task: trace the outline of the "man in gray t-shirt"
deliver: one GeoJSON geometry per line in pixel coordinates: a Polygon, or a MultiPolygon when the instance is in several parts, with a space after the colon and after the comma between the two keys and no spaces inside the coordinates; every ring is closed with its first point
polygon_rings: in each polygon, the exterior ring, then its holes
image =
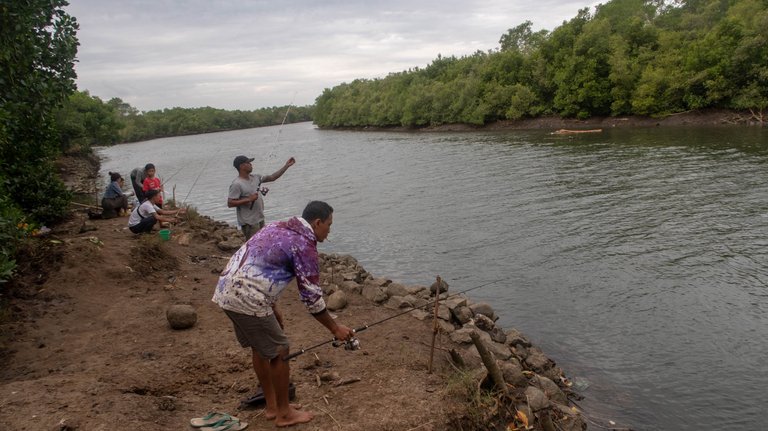
{"type": "MultiPolygon", "coordinates": [[[[263,227],[265,222],[263,211],[264,207],[263,198],[259,198],[260,187],[262,183],[275,181],[283,175],[287,169],[295,163],[294,157],[288,159],[282,168],[270,175],[263,176],[251,173],[253,169],[251,162],[255,159],[240,155],[234,159],[233,164],[238,171],[238,176],[230,185],[227,203],[228,207],[236,207],[238,223],[244,233],[246,241],[263,227]]],[[[263,192],[264,196],[268,189],[264,188],[263,192]]]]}

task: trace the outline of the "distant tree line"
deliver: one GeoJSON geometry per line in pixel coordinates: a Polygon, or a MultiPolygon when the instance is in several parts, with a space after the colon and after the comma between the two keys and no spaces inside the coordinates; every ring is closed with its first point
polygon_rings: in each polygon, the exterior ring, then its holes
{"type": "Polygon", "coordinates": [[[396,126],[420,126],[459,123],[480,125],[499,120],[551,115],[584,119],[589,117],[631,115],[658,116],[704,108],[748,110],[761,121],[768,104],[768,0],[613,0],[597,7],[593,14],[587,9],[580,10],[576,16],[550,32],[545,30],[534,32],[529,20],[501,35],[499,49],[461,57],[437,57],[429,66],[391,74],[381,79],[360,79],[325,90],[316,100],[314,122],[321,127],[396,126]]]}
{"type": "Polygon", "coordinates": [[[232,111],[208,107],[196,108],[174,108],[141,112],[119,98],[113,98],[105,102],[85,91],[75,91],[64,103],[56,114],[62,146],[66,150],[77,150],[88,151],[95,145],[110,145],[118,143],[133,142],[163,137],[176,136],[277,125],[283,122],[288,123],[311,121],[312,106],[299,107],[290,106],[263,108],[251,111],[236,110],[232,111]]]}

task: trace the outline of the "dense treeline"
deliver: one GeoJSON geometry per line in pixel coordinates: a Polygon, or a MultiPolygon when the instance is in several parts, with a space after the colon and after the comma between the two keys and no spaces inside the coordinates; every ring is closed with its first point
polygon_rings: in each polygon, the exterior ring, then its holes
{"type": "Polygon", "coordinates": [[[768,100],[768,0],[613,0],[596,8],[593,14],[587,9],[580,10],[577,16],[551,31],[532,31],[532,22],[526,21],[501,36],[498,49],[459,58],[438,56],[430,65],[390,75],[383,79],[357,80],[327,89],[316,99],[315,124],[324,127],[391,126],[418,126],[460,123],[480,125],[499,120],[550,115],[580,118],[627,115],[661,116],[695,109],[714,108],[750,110],[760,122],[768,100]]]}
{"type": "Polygon", "coordinates": [[[54,112],[75,88],[74,60],[77,50],[77,21],[63,10],[65,0],[0,1],[0,283],[9,279],[15,267],[16,250],[21,241],[33,232],[36,224],[58,220],[64,216],[70,197],[61,180],[54,174],[53,163],[60,150],[54,112]]]}
{"type": "Polygon", "coordinates": [[[109,145],[117,143],[132,142],[156,138],[214,132],[277,125],[283,122],[291,123],[311,120],[312,106],[296,107],[290,106],[263,108],[252,111],[230,111],[208,107],[196,108],[172,108],[141,113],[135,108],[118,98],[113,98],[106,102],[95,96],[91,96],[87,91],[75,91],[57,112],[57,116],[63,149],[71,150],[76,149],[88,151],[93,145],[109,145]]]}

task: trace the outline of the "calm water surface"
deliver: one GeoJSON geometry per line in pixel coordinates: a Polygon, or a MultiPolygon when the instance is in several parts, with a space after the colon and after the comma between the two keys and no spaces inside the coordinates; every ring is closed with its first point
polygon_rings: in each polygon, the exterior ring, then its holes
{"type": "Polygon", "coordinates": [[[295,156],[298,163],[271,187],[265,201],[268,221],[294,216],[311,199],[327,200],[336,209],[330,242],[321,245],[321,251],[353,254],[369,272],[411,284],[429,285],[437,274],[448,280],[454,292],[502,278],[502,282],[472,292],[473,299],[494,303],[503,328],[518,327],[562,366],[570,378],[584,379],[589,385],[580,404],[599,425],[609,420],[639,430],[764,429],[768,390],[768,131],[757,129],[650,129],[612,130],[593,135],[559,136],[537,131],[426,134],[320,131],[306,124],[164,139],[102,149],[103,171],[127,172],[152,161],[161,177],[168,179],[167,192],[175,185],[176,199],[196,206],[202,213],[234,223],[234,210],[226,208],[227,187],[237,173],[230,163],[238,153],[256,157],[254,172],[268,174],[277,170],[289,156],[295,156]]]}

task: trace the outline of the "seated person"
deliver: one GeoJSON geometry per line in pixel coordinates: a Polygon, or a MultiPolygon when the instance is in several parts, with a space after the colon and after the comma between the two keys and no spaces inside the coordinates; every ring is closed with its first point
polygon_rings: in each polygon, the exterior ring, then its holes
{"type": "Polygon", "coordinates": [[[116,217],[119,215],[124,215],[128,209],[128,201],[127,196],[123,191],[121,185],[122,176],[116,172],[109,172],[110,178],[110,183],[106,189],[102,199],[101,204],[103,210],[102,214],[102,218],[107,219],[116,217]]]}
{"type": "Polygon", "coordinates": [[[175,222],[179,220],[177,216],[186,212],[184,208],[173,210],[164,210],[159,208],[157,204],[161,198],[160,190],[152,189],[145,193],[146,200],[135,208],[131,213],[128,222],[129,229],[135,234],[151,232],[154,226],[157,222],[175,222]]]}

